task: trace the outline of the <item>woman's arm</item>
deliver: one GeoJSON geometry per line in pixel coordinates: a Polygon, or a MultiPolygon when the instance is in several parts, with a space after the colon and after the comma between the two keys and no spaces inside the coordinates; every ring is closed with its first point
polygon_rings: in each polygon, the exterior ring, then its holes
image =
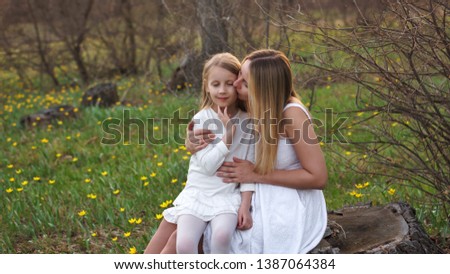
{"type": "Polygon", "coordinates": [[[302,168],[293,170],[274,170],[273,172],[263,175],[258,174],[253,171],[254,165],[249,161],[234,158],[234,162],[225,162],[219,170],[217,175],[224,178],[224,182],[254,182],[270,184],[299,189],[322,189],[326,186],[327,178],[327,171],[324,157],[319,144],[311,122],[305,113],[300,108],[290,107],[284,113],[284,117],[289,122],[284,126],[286,137],[291,140],[297,157],[301,163],[302,168]]]}

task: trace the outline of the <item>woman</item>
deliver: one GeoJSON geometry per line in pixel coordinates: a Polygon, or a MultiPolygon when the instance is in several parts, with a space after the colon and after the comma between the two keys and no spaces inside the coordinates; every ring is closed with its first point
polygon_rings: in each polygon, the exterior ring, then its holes
{"type": "MultiPolygon", "coordinates": [[[[256,132],[254,136],[257,140],[256,145],[255,162],[234,158],[234,162],[225,162],[218,171],[217,176],[222,177],[225,183],[244,182],[256,182],[256,187],[252,202],[253,227],[245,231],[237,230],[232,241],[232,253],[307,253],[321,241],[327,222],[326,204],[321,190],[326,186],[327,172],[324,158],[313,129],[310,116],[305,107],[300,102],[293,88],[290,63],[284,54],[278,51],[265,49],[256,51],[248,55],[243,61],[240,74],[234,84],[238,91],[239,99],[248,101],[250,117],[254,119],[256,132]]],[[[193,153],[203,148],[209,141],[209,132],[199,130],[195,132],[190,131],[186,145],[193,153]]],[[[208,252],[209,236],[206,232],[204,239],[204,247],[208,252]]],[[[166,249],[174,244],[169,241],[166,249]]]]}

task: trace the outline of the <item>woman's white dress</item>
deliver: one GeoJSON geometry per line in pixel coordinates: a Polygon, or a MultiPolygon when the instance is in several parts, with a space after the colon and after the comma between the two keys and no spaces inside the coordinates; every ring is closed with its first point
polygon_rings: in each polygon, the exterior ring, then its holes
{"type": "MultiPolygon", "coordinates": [[[[325,199],[321,190],[302,190],[266,184],[256,184],[252,202],[253,227],[247,231],[236,230],[232,242],[231,253],[246,253],[257,254],[262,253],[266,254],[281,253],[287,254],[306,253],[313,249],[321,240],[325,231],[327,223],[327,215],[325,199]]],[[[288,170],[301,168],[301,164],[298,159],[292,146],[286,138],[280,138],[278,146],[276,169],[283,169],[288,170]]],[[[206,230],[204,240],[204,248],[206,254],[209,250],[209,229],[206,230]]],[[[286,105],[285,110],[290,107],[299,107],[310,117],[305,107],[296,103],[286,105]]]]}

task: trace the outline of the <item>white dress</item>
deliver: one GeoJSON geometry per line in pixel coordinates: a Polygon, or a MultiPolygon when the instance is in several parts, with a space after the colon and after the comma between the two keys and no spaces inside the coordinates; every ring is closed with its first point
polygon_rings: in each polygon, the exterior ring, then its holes
{"type": "MultiPolygon", "coordinates": [[[[306,253],[313,249],[321,240],[325,231],[327,223],[327,215],[325,199],[321,190],[304,190],[266,184],[256,184],[252,202],[253,227],[247,231],[236,230],[232,240],[231,253],[271,254],[280,253],[289,254],[306,253]]],[[[276,169],[283,169],[288,170],[301,168],[301,164],[298,159],[292,146],[286,138],[280,138],[278,146],[276,169]]],[[[206,230],[204,240],[204,249],[207,254],[209,250],[209,229],[206,230]]],[[[300,108],[310,117],[305,107],[296,103],[292,103],[283,108],[296,107],[300,108]]]]}
{"type": "MultiPolygon", "coordinates": [[[[206,128],[212,130],[216,136],[216,140],[205,148],[191,156],[186,185],[173,203],[173,207],[166,209],[163,213],[164,218],[171,223],[177,223],[179,215],[188,214],[193,215],[206,222],[211,221],[216,215],[228,213],[237,214],[241,201],[241,191],[254,191],[255,187],[254,183],[229,184],[223,183],[222,179],[215,175],[217,170],[224,161],[232,161],[233,156],[240,158],[247,159],[250,154],[253,159],[253,152],[254,146],[247,144],[242,144],[242,140],[247,137],[242,127],[236,126],[236,130],[233,137],[233,141],[229,149],[221,140],[221,138],[225,130],[216,112],[210,108],[199,111],[193,118],[195,123],[194,130],[200,128],[206,128]]],[[[231,119],[237,119],[236,122],[240,126],[247,117],[247,113],[240,111],[231,119]]]]}

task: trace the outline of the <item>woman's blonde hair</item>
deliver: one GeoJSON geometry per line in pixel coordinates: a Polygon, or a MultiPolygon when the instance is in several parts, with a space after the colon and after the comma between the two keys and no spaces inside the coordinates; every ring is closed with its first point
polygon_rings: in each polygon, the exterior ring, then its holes
{"type": "MultiPolygon", "coordinates": [[[[233,55],[229,53],[219,53],[214,55],[208,60],[206,62],[203,68],[202,79],[202,95],[200,105],[200,109],[204,109],[213,105],[213,102],[208,91],[207,93],[208,80],[210,72],[213,67],[220,67],[229,71],[237,76],[239,73],[241,66],[240,61],[233,55]]],[[[245,110],[244,103],[238,100],[238,105],[241,109],[245,110]]]]}
{"type": "Polygon", "coordinates": [[[257,132],[260,141],[256,144],[256,154],[255,171],[260,174],[267,174],[275,169],[279,136],[281,132],[281,122],[283,118],[283,110],[291,97],[299,98],[293,88],[293,78],[290,63],[285,54],[279,51],[266,49],[253,52],[244,58],[243,62],[250,61],[249,72],[249,105],[251,117],[257,122],[257,132]]]}

